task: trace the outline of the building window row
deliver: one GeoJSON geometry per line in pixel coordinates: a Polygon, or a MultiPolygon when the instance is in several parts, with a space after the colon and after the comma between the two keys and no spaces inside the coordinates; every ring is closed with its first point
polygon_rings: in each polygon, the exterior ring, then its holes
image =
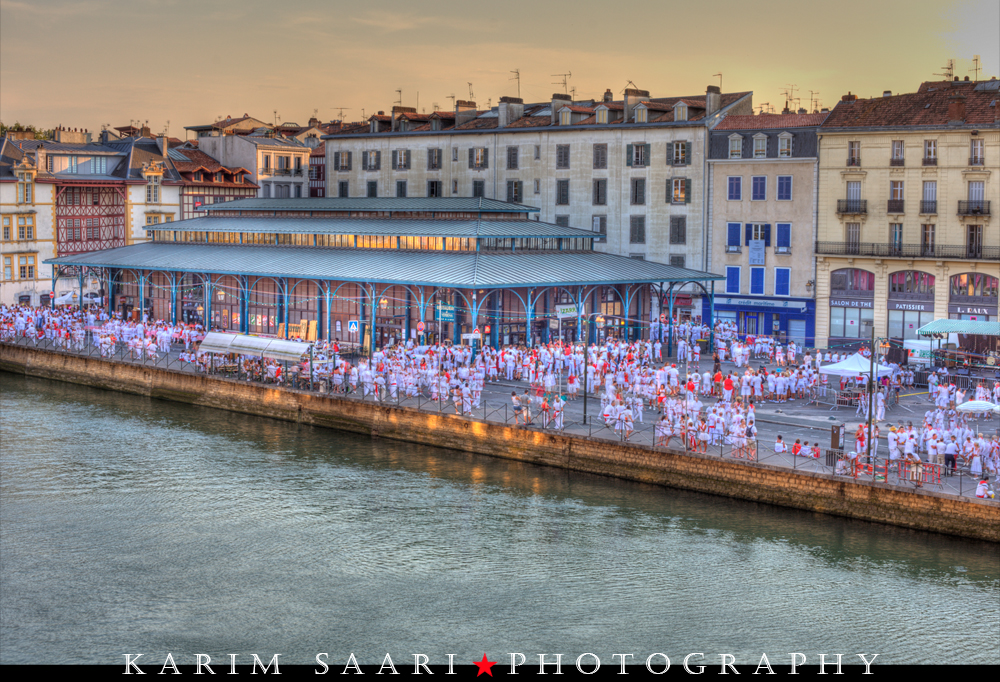
{"type": "MultiPolygon", "coordinates": [[[[968,162],[970,166],[980,166],[985,164],[985,142],[983,138],[973,137],[970,141],[968,162]]],[[[923,141],[923,149],[922,166],[936,166],[938,159],[938,147],[937,140],[929,139],[923,141]]],[[[890,166],[905,166],[905,140],[891,140],[890,166]]],[[[860,141],[848,141],[847,166],[861,166],[860,151],[860,141]]]]}
{"type": "MultiPolygon", "coordinates": [[[[777,176],[775,197],[776,201],[792,201],[793,175],[777,176]]],[[[767,176],[751,176],[751,201],[767,201],[767,176]]],[[[742,176],[727,176],[727,200],[732,201],[742,201],[742,176]]]]}

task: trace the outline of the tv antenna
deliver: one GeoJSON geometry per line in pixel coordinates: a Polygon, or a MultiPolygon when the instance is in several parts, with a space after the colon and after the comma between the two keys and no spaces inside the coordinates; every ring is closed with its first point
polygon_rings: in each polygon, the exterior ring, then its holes
{"type": "Polygon", "coordinates": [[[719,77],[720,82],[719,83],[719,87],[721,92],[722,86],[722,77],[724,75],[720,72],[721,73],[713,74],[713,77],[719,77]]]}
{"type": "Polygon", "coordinates": [[[402,102],[401,89],[397,89],[394,91],[398,94],[398,99],[393,103],[402,106],[402,102]]]}
{"type": "Polygon", "coordinates": [[[351,110],[350,108],[334,106],[330,109],[338,111],[339,120],[344,121],[344,114],[343,112],[347,110],[351,110]]]}
{"type": "Polygon", "coordinates": [[[623,87],[622,93],[631,86],[632,89],[638,89],[638,88],[634,83],[632,80],[628,80],[626,85],[624,89],[623,87]]]}
{"type": "Polygon", "coordinates": [[[436,112],[440,110],[439,104],[437,102],[433,102],[432,104],[432,108],[434,112],[436,112]]]}
{"type": "Polygon", "coordinates": [[[814,112],[818,111],[818,106],[819,100],[815,96],[820,94],[819,91],[814,91],[810,90],[810,110],[814,112]]]}
{"type": "Polygon", "coordinates": [[[473,90],[473,86],[472,82],[467,82],[469,93],[469,97],[470,101],[474,101],[475,98],[473,90]]]}
{"type": "Polygon", "coordinates": [[[452,100],[452,111],[456,110],[455,109],[456,94],[451,94],[446,97],[449,98],[452,100]]]}
{"type": "Polygon", "coordinates": [[[948,80],[952,80],[954,76],[954,65],[955,59],[948,59],[946,65],[942,67],[943,73],[936,73],[932,75],[941,76],[948,80]]]}
{"type": "Polygon", "coordinates": [[[561,77],[560,81],[553,82],[552,84],[563,85],[564,93],[569,95],[568,80],[572,75],[571,71],[566,72],[568,73],[551,74],[552,77],[561,77]]]}
{"type": "Polygon", "coordinates": [[[520,91],[520,74],[519,69],[515,69],[509,72],[515,75],[508,80],[517,80],[517,88],[518,98],[522,97],[521,96],[520,91]]]}
{"type": "Polygon", "coordinates": [[[164,135],[168,135],[169,133],[170,124],[170,120],[168,118],[164,127],[164,135]]]}
{"type": "Polygon", "coordinates": [[[576,90],[575,86],[574,86],[570,88],[570,94],[574,102],[576,99],[576,90]]]}
{"type": "Polygon", "coordinates": [[[973,64],[973,68],[969,69],[970,72],[975,72],[975,77],[974,79],[977,83],[979,78],[979,73],[981,69],[981,55],[974,55],[972,60],[973,64]]]}
{"type": "Polygon", "coordinates": [[[760,110],[758,113],[760,114],[767,113],[773,113],[773,107],[767,102],[763,102],[758,105],[760,110]]]}

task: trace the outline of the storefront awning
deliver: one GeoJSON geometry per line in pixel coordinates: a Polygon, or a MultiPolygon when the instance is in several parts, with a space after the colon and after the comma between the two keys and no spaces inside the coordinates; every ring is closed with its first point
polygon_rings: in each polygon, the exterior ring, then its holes
{"type": "Polygon", "coordinates": [[[272,338],[214,332],[209,332],[199,346],[199,350],[214,353],[237,353],[279,360],[298,361],[309,351],[309,344],[272,338]]]}
{"type": "Polygon", "coordinates": [[[271,359],[294,362],[301,360],[303,355],[308,353],[309,345],[304,343],[277,339],[273,339],[261,353],[262,357],[271,359]]]}
{"type": "Polygon", "coordinates": [[[209,332],[199,344],[199,350],[207,352],[218,353],[225,353],[232,352],[229,348],[238,335],[214,332],[209,332]]]}
{"type": "Polygon", "coordinates": [[[961,334],[991,336],[1000,336],[1000,322],[991,322],[964,320],[938,319],[918,329],[918,335],[925,336],[954,333],[961,334]]]}

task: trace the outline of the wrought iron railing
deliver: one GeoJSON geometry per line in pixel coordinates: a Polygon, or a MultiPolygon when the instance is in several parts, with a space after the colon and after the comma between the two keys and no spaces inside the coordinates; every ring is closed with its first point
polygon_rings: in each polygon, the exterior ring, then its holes
{"type": "Polygon", "coordinates": [[[950,245],[936,244],[932,245],[914,244],[854,242],[848,241],[837,242],[829,241],[819,241],[816,246],[816,253],[823,255],[845,255],[883,257],[930,257],[964,259],[969,258],[988,260],[1000,260],[1000,246],[983,246],[978,244],[950,245]]]}
{"type": "Polygon", "coordinates": [[[920,214],[937,214],[937,200],[921,200],[920,205],[920,214]]]}
{"type": "Polygon", "coordinates": [[[958,202],[958,215],[990,215],[990,200],[975,200],[961,201],[958,202]]]}
{"type": "Polygon", "coordinates": [[[887,202],[887,213],[904,213],[904,200],[898,200],[889,199],[887,202]]]}
{"type": "Polygon", "coordinates": [[[867,214],[867,200],[847,199],[841,199],[837,201],[837,214],[867,214]]]}

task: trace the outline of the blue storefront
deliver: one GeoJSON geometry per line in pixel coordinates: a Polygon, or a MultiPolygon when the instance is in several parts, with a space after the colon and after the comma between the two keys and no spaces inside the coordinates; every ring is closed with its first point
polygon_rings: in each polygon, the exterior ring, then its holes
{"type": "MultiPolygon", "coordinates": [[[[715,301],[715,319],[733,322],[737,325],[740,335],[763,335],[774,336],[786,340],[795,340],[797,344],[811,347],[815,347],[815,300],[811,298],[781,298],[743,295],[739,296],[716,296],[715,301]]],[[[709,319],[710,300],[706,297],[703,301],[703,319],[709,319]]]]}

